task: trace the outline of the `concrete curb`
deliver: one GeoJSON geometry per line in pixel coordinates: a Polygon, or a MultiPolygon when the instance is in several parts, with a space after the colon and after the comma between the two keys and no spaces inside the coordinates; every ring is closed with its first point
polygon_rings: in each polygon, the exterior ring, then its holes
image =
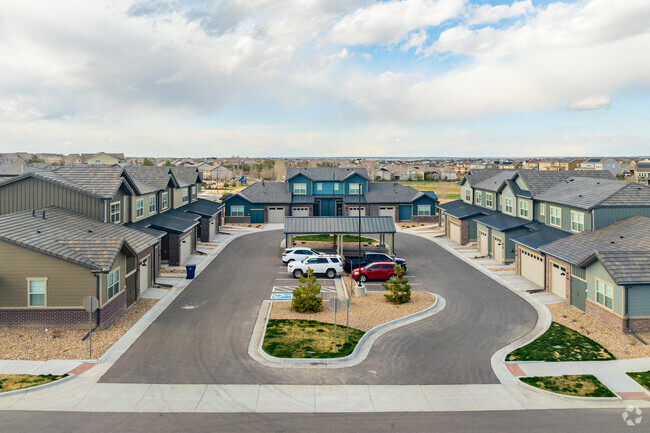
{"type": "Polygon", "coordinates": [[[262,347],[264,334],[270,313],[272,301],[264,301],[257,320],[249,346],[249,356],[266,366],[277,368],[345,368],[360,364],[365,360],[376,340],[387,332],[432,316],[443,310],[446,305],[446,300],[438,294],[426,292],[436,296],[436,300],[432,306],[426,309],[377,326],[365,333],[351,354],[345,357],[332,359],[290,359],[274,357],[263,351],[262,347]]]}
{"type": "Polygon", "coordinates": [[[69,381],[77,377],[76,375],[70,375],[66,377],[58,380],[56,380],[45,384],[34,386],[29,388],[11,391],[0,393],[0,400],[4,397],[18,395],[40,390],[69,381]]]}

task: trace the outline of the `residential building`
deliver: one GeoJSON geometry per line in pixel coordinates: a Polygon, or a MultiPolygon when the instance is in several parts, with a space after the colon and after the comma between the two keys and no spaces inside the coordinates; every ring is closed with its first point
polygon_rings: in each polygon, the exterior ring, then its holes
{"type": "Polygon", "coordinates": [[[584,160],[577,158],[568,157],[560,159],[553,161],[553,165],[548,170],[576,170],[579,166],[584,160]]]}
{"type": "Polygon", "coordinates": [[[589,158],[579,164],[579,165],[576,169],[581,171],[584,170],[606,170],[611,172],[615,176],[622,173],[621,163],[612,158],[589,158]]]}
{"type": "Polygon", "coordinates": [[[101,152],[94,154],[81,154],[81,163],[86,164],[106,164],[111,165],[120,163],[125,161],[124,153],[110,153],[101,152]]]}
{"type": "Polygon", "coordinates": [[[233,179],[234,175],[232,170],[222,165],[218,165],[216,166],[212,165],[204,168],[199,168],[199,170],[202,174],[203,179],[221,182],[233,179]]]}
{"type": "Polygon", "coordinates": [[[648,185],[650,184],[650,161],[646,162],[640,161],[635,164],[634,176],[637,182],[648,185]]]}
{"type": "Polygon", "coordinates": [[[384,167],[382,167],[375,171],[375,180],[378,181],[391,181],[392,179],[392,171],[384,167]]]}

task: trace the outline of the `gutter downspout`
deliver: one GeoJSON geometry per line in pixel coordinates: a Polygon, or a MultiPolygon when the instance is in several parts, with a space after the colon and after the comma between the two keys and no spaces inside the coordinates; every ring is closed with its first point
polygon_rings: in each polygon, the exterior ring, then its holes
{"type": "MultiPolygon", "coordinates": [[[[100,280],[99,275],[102,274],[108,274],[109,271],[105,269],[100,269],[102,270],[92,270],[91,272],[96,278],[96,296],[99,303],[101,306],[100,289],[100,280]]],[[[100,323],[100,309],[99,307],[96,311],[96,328],[99,327],[100,323]]]]}
{"type": "Polygon", "coordinates": [[[630,329],[630,318],[628,312],[628,286],[624,286],[625,304],[625,310],[626,324],[627,332],[634,336],[634,337],[642,343],[647,346],[647,343],[635,333],[630,329]]]}

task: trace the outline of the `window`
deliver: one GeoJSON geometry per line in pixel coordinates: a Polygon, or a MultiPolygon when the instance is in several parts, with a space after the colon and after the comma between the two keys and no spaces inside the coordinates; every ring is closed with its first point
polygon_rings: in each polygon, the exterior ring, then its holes
{"type": "Polygon", "coordinates": [[[114,223],[120,223],[121,221],[121,217],[120,213],[121,203],[119,202],[114,202],[116,203],[111,203],[110,208],[110,221],[114,223]]]}
{"type": "Polygon", "coordinates": [[[144,200],[142,199],[140,199],[136,201],[136,217],[142,217],[143,215],[143,204],[144,200]]]}
{"type": "Polygon", "coordinates": [[[186,187],[182,192],[182,202],[185,203],[189,202],[189,191],[186,187]]]}
{"type": "Polygon", "coordinates": [[[316,259],[318,264],[327,264],[329,263],[327,259],[328,258],[319,258],[317,259],[316,259]]]}
{"type": "Polygon", "coordinates": [[[340,185],[339,183],[334,183],[334,191],[339,191],[340,185]]]}
{"type": "Polygon", "coordinates": [[[493,194],[491,193],[486,193],[486,206],[492,208],[493,206],[493,194]]]}
{"type": "Polygon", "coordinates": [[[100,159],[96,159],[95,162],[96,164],[100,164],[101,162],[101,160],[100,159]]]}
{"type": "Polygon", "coordinates": [[[244,206],[239,205],[237,206],[231,206],[231,216],[236,216],[243,217],[244,215],[244,206]]]}
{"type": "Polygon", "coordinates": [[[482,202],[482,192],[480,191],[476,191],[475,196],[476,205],[477,204],[481,204],[482,202]]]}
{"type": "Polygon", "coordinates": [[[540,214],[541,216],[545,216],[546,205],[547,204],[543,203],[541,204],[540,205],[540,214]]]}
{"type": "Polygon", "coordinates": [[[119,293],[119,269],[118,269],[108,274],[107,282],[108,294],[108,299],[110,299],[119,293]]]}
{"type": "Polygon", "coordinates": [[[596,300],[599,304],[603,305],[608,308],[613,309],[613,286],[601,280],[596,279],[596,300]]]}
{"type": "Polygon", "coordinates": [[[41,307],[46,305],[45,299],[46,295],[46,279],[28,279],[28,301],[30,307],[41,307]]]}
{"type": "Polygon", "coordinates": [[[471,202],[471,191],[470,189],[466,189],[465,192],[465,201],[471,202]]]}
{"type": "Polygon", "coordinates": [[[513,200],[510,198],[506,198],[504,199],[505,205],[505,212],[511,214],[513,214],[513,200]]]}
{"type": "Polygon", "coordinates": [[[152,213],[156,211],[156,197],[154,196],[150,196],[149,199],[149,212],[152,213]]]}
{"type": "Polygon", "coordinates": [[[417,208],[417,215],[420,216],[430,216],[431,214],[431,206],[429,205],[418,205],[417,208]]]}
{"type": "Polygon", "coordinates": [[[350,183],[349,186],[349,194],[352,195],[357,195],[361,194],[361,184],[359,183],[350,183]]]}
{"type": "Polygon", "coordinates": [[[167,209],[168,207],[168,194],[167,192],[163,192],[161,195],[161,205],[162,209],[167,209]]]}
{"type": "Polygon", "coordinates": [[[523,217],[527,218],[529,214],[529,203],[524,201],[521,201],[519,204],[519,213],[521,217],[523,217]]]}
{"type": "Polygon", "coordinates": [[[295,183],[294,186],[293,193],[299,195],[303,195],[307,194],[307,187],[306,183],[295,183]]]}
{"type": "Polygon", "coordinates": [[[550,223],[552,226],[561,227],[561,208],[559,208],[551,206],[550,209],[550,223]]]}
{"type": "Polygon", "coordinates": [[[192,199],[196,199],[197,190],[195,185],[192,185],[190,188],[191,195],[192,199]]]}
{"type": "Polygon", "coordinates": [[[584,214],[579,212],[571,211],[571,230],[576,232],[580,232],[584,231],[584,214]]]}
{"type": "Polygon", "coordinates": [[[317,191],[322,191],[323,189],[323,184],[319,182],[320,183],[316,183],[316,187],[317,191]]]}

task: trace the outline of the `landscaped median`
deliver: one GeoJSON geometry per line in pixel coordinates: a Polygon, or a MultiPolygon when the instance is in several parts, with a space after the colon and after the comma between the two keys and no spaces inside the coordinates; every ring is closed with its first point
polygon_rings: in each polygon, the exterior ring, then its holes
{"type": "Polygon", "coordinates": [[[599,398],[610,397],[616,397],[616,395],[612,392],[593,375],[566,375],[562,376],[532,377],[524,377],[520,378],[521,381],[531,386],[547,391],[560,394],[577,397],[595,397],[599,398]]]}
{"type": "Polygon", "coordinates": [[[0,393],[20,390],[46,384],[69,376],[68,374],[60,375],[53,375],[49,374],[41,375],[15,374],[6,374],[4,375],[0,375],[0,393]]]}

